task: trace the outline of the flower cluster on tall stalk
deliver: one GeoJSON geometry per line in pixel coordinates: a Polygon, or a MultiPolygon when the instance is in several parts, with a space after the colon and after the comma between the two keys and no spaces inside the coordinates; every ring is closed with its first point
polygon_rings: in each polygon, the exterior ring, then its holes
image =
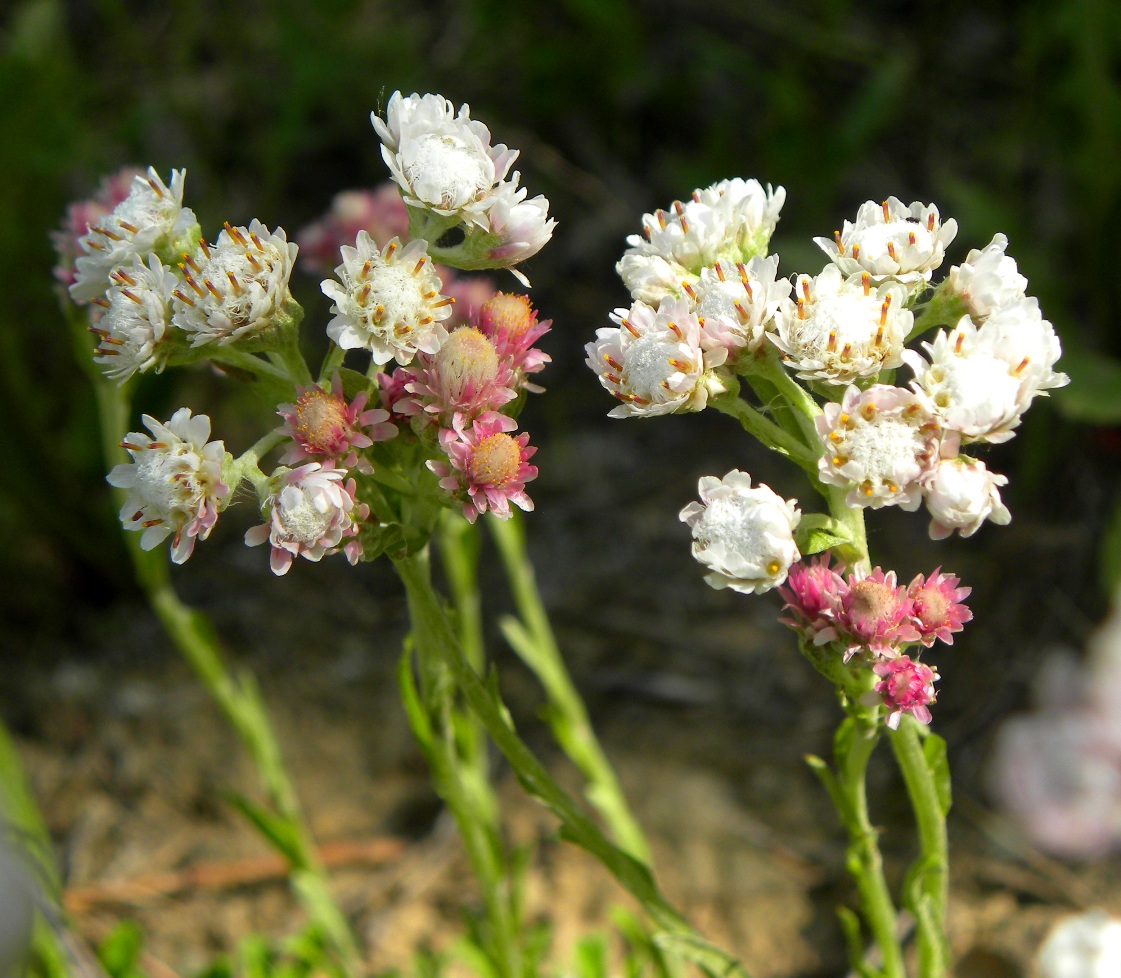
{"type": "Polygon", "coordinates": [[[894,570],[873,567],[864,527],[864,510],[895,506],[910,512],[925,506],[932,539],[973,535],[987,522],[1006,525],[1011,517],[999,494],[1007,478],[989,470],[978,452],[1012,437],[1031,401],[1068,381],[1056,368],[1060,343],[999,234],[934,283],[958,230],[933,204],[868,201],[831,236],[814,239],[828,258],[820,272],[778,276],[779,256],[766,254],[786,191],[738,178],[695,190],[688,199],[646,215],[616,268],[632,297],[586,347],[588,365],[617,402],[612,417],[650,417],[715,408],[737,419],[748,433],[800,466],[827,506],[815,514],[739,470],[700,479],[698,498],[679,513],[692,532],[692,551],[711,587],[758,594],[777,588],[803,654],[837,689],[848,716],[835,738],[835,769],[812,759],[850,832],[850,860],[880,964],[864,959],[865,931],[851,912],[843,914],[853,965],[860,974],[903,975],[904,959],[864,791],[864,769],[875,742],[886,728],[909,790],[923,849],[904,890],[903,903],[917,921],[918,973],[927,978],[947,973],[945,817],[950,797],[943,742],[930,731],[938,667],[923,659],[939,644],[950,644],[973,615],[963,602],[971,590],[940,568],[902,584],[894,570]]]}
{"type": "Polygon", "coordinates": [[[566,837],[595,856],[640,903],[656,930],[648,945],[660,974],[675,974],[686,957],[711,974],[744,975],[738,961],[702,939],[660,894],[650,873],[648,848],[564,665],[538,593],[517,513],[534,509],[528,488],[537,474],[528,432],[519,430],[518,414],[550,357],[538,347],[550,326],[521,291],[496,291],[494,280],[461,272],[506,271],[529,287],[518,265],[538,252],[553,235],[548,201],[521,188],[515,151],[493,141],[487,127],[439,95],[395,95],[372,121],[394,184],[337,195],[327,215],[289,240],[283,228],[225,223],[208,239],[184,202],[185,172],[124,171],[104,184],[96,199],[73,206],[55,240],[68,320],[83,340],[101,411],[104,451],[138,577],[166,628],[237,730],[257,765],[268,809],[241,798],[238,803],[289,861],[295,889],[320,937],[337,949],[340,973],[357,974],[357,946],[329,893],[259,694],[250,677],[228,671],[205,616],[178,601],[160,548],[167,543],[172,563],[184,563],[234,503],[255,493],[260,513],[243,535],[248,547],[267,546],[272,573],[285,576],[299,562],[340,555],[352,564],[388,556],[406,589],[411,628],[398,679],[405,711],[431,769],[434,786],[456,821],[483,901],[472,933],[489,975],[512,978],[538,972],[543,945],[521,913],[521,856],[508,848],[489,772],[489,743],[503,753],[524,786],[560,819],[566,837]],[[519,737],[488,673],[477,579],[480,518],[486,516],[518,611],[502,621],[503,634],[544,686],[553,734],[586,780],[586,795],[602,826],[554,780],[519,737]],[[132,381],[139,374],[206,363],[235,382],[247,381],[275,414],[256,442],[236,455],[213,432],[210,417],[183,406],[165,421],[144,414],[144,431],[127,431],[132,381]],[[301,265],[321,275],[328,351],[314,373],[299,350],[302,309],[289,291],[290,274],[301,265]],[[451,593],[450,603],[434,591],[429,542],[440,556],[451,593]]]}

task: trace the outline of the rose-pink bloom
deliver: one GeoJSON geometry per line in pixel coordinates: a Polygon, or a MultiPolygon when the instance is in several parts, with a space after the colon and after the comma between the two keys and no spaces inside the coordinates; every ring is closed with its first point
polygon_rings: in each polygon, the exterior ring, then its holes
{"type": "Polygon", "coordinates": [[[953,645],[952,633],[961,631],[965,623],[971,620],[973,616],[969,608],[961,602],[971,593],[971,587],[958,587],[960,580],[957,576],[944,574],[939,567],[928,578],[918,575],[907,588],[912,604],[912,618],[920,633],[920,640],[924,646],[929,647],[937,640],[953,645]]]}
{"type": "Polygon", "coordinates": [[[472,523],[489,508],[499,518],[511,517],[510,502],[527,511],[533,511],[533,502],[525,491],[525,484],[537,476],[538,469],[527,462],[537,449],[528,445],[528,434],[509,435],[517,426],[513,419],[491,411],[468,424],[467,419],[458,413],[453,419],[452,428],[440,430],[439,441],[448,458],[447,462],[431,460],[426,464],[440,479],[440,486],[461,501],[465,518],[472,523]]]}
{"type": "Polygon", "coordinates": [[[366,230],[380,250],[394,236],[408,241],[408,216],[407,209],[394,183],[386,182],[372,190],[351,190],[336,194],[327,213],[317,221],[300,230],[295,237],[303,266],[319,274],[330,275],[340,261],[340,250],[343,245],[352,246],[360,230],[366,230]]]}
{"type": "Polygon", "coordinates": [[[860,580],[850,574],[847,592],[842,595],[840,611],[837,616],[839,636],[847,645],[844,656],[846,662],[856,654],[865,650],[875,657],[892,658],[898,657],[900,645],[918,641],[921,635],[911,619],[912,603],[906,588],[898,585],[894,571],[884,572],[877,566],[870,574],[860,580]]]}
{"type": "Polygon", "coordinates": [[[890,711],[886,723],[892,729],[897,729],[903,713],[909,713],[920,723],[929,724],[931,720],[929,705],[935,701],[934,683],[939,677],[934,669],[903,655],[893,660],[876,662],[872,669],[881,679],[874,688],[890,711]]]}
{"type": "Polygon", "coordinates": [[[778,589],[792,617],[779,619],[800,633],[803,639],[815,645],[822,645],[837,638],[836,616],[841,607],[841,599],[848,589],[848,585],[837,571],[829,567],[830,557],[828,552],[809,562],[798,562],[790,567],[785,585],[778,589]]]}
{"type": "Polygon", "coordinates": [[[286,421],[276,432],[294,440],[281,459],[281,464],[289,465],[310,460],[333,461],[343,468],[354,468],[363,473],[373,472],[370,461],[356,451],[370,447],[374,442],[387,440],[397,436],[397,427],[389,422],[389,411],[379,408],[364,410],[369,396],[365,391],[361,392],[348,404],[344,396],[340,375],[335,373],[330,391],[316,385],[298,389],[296,403],[279,405],[277,413],[286,421]]]}
{"type": "Polygon", "coordinates": [[[525,388],[534,392],[541,392],[542,388],[527,382],[526,375],[540,371],[552,358],[533,346],[551,327],[551,319],[539,323],[529,299],[524,295],[498,292],[478,309],[471,323],[493,342],[499,357],[505,361],[516,378],[518,389],[525,388]]]}

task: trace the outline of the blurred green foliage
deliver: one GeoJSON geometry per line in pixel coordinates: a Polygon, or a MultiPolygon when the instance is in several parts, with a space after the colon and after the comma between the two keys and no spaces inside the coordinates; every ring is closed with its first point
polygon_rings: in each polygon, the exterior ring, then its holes
{"type": "MultiPolygon", "coordinates": [[[[869,196],[932,200],[962,225],[952,262],[1000,229],[1069,350],[1118,355],[1111,234],[1121,215],[1121,7],[1110,0],[1040,0],[979,5],[958,0],[900,5],[878,0],[734,0],[558,0],[548,3],[460,0],[419,4],[397,0],[198,0],[143,4],[111,0],[20,0],[0,18],[0,277],[0,368],[5,394],[7,472],[0,498],[5,593],[20,592],[24,612],[42,621],[78,594],[102,601],[128,577],[98,458],[93,407],[59,317],[48,237],[69,200],[90,194],[101,175],[128,163],[188,169],[187,198],[211,237],[224,220],[245,224],[253,216],[293,232],[322,211],[336,191],[385,179],[368,116],[396,89],[441,92],[489,124],[497,139],[519,147],[525,184],[550,198],[560,225],[555,243],[529,267],[538,303],[557,321],[549,410],[565,424],[605,413],[581,367],[583,342],[624,297],[612,267],[641,213],[722,177],[751,176],[787,187],[789,199],[775,244],[786,272],[822,263],[809,236],[829,232],[869,196]]],[[[209,383],[200,374],[144,381],[140,405],[158,413],[181,402],[175,385],[209,383]]],[[[1046,471],[1057,438],[1049,425],[1024,450],[1029,470],[1046,471]]],[[[299,282],[311,332],[327,311],[313,280],[299,282]]]]}

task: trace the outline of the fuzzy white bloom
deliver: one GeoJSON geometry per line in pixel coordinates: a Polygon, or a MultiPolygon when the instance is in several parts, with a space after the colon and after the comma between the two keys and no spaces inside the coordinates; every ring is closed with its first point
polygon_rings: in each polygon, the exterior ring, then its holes
{"type": "Polygon", "coordinates": [[[468,105],[462,105],[457,115],[452,104],[438,94],[402,96],[397,90],[387,103],[385,121],[372,112],[371,117],[374,128],[382,142],[382,155],[407,204],[487,229],[487,216],[519,152],[500,144],[492,145],[489,129],[482,123],[470,118],[468,105]]]}
{"type": "Polygon", "coordinates": [[[1121,919],[1109,915],[1104,910],[1096,909],[1084,913],[1063,917],[1050,931],[1038,953],[1037,962],[1039,978],[1114,978],[1121,973],[1121,919]]]}
{"type": "Polygon", "coordinates": [[[802,517],[795,500],[785,500],[766,485],[752,487],[750,475],[738,470],[733,470],[722,478],[704,476],[697,483],[701,502],[692,502],[681,510],[679,518],[690,526],[693,538],[692,551],[694,558],[710,570],[704,579],[714,589],[730,588],[742,593],[762,593],[785,582],[789,567],[801,557],[792,536],[802,517]]]}
{"type": "Polygon", "coordinates": [[[141,418],[153,437],[131,431],[122,443],[134,460],[113,467],[106,479],[112,485],[130,491],[119,515],[126,529],[141,531],[140,548],[150,551],[168,536],[174,534],[171,553],[173,562],[182,563],[192,554],[196,538],[206,540],[230,491],[222,480],[222,466],[227,457],[222,441],[208,442],[212,423],[207,415],[192,416],[189,408],[180,408],[164,425],[146,414],[141,418]]]}
{"type": "Polygon", "coordinates": [[[1061,354],[1061,344],[1051,323],[1043,318],[1036,299],[1028,297],[998,308],[989,315],[981,329],[981,334],[996,354],[1011,366],[1013,375],[1020,378],[1022,395],[1028,400],[1069,383],[1069,376],[1053,369],[1061,354]]]}
{"type": "Polygon", "coordinates": [[[122,383],[135,374],[154,368],[161,369],[166,351],[165,341],[172,318],[171,298],[180,280],[152,254],[147,265],[137,255],[130,265],[116,268],[109,274],[112,285],[106,296],[107,308],[95,326],[90,329],[100,338],[95,362],[101,364],[107,376],[122,383]]]}
{"type": "Polygon", "coordinates": [[[933,472],[923,484],[925,505],[932,518],[929,528],[930,538],[937,540],[944,539],[956,531],[964,538],[973,535],[986,520],[999,525],[1007,525],[1011,519],[1011,514],[1001,501],[999,488],[1009,482],[1005,476],[989,471],[982,461],[963,456],[941,459],[933,472]]]}
{"type": "Polygon", "coordinates": [[[852,486],[846,500],[850,506],[878,508],[895,504],[907,511],[915,511],[922,500],[922,481],[930,475],[937,464],[941,432],[923,398],[905,389],[884,385],[873,385],[863,392],[853,385],[847,389],[841,403],[828,403],[816,421],[817,432],[825,450],[818,464],[820,481],[829,485],[852,486]]]}
{"type": "Polygon", "coordinates": [[[933,271],[942,264],[946,248],[957,234],[957,223],[953,218],[942,224],[936,205],[913,202],[909,207],[896,197],[890,197],[882,203],[867,201],[858,210],[856,222],[844,221],[843,230],[836,232],[833,240],[819,236],[815,241],[846,276],[868,272],[875,283],[890,280],[906,284],[911,292],[930,279],[933,271]]]}
{"type": "Polygon", "coordinates": [[[1009,440],[1032,399],[1049,389],[1068,383],[1067,376],[1052,370],[1062,350],[1051,324],[1042,318],[1034,299],[1026,299],[994,312],[980,329],[968,316],[963,317],[951,333],[941,329],[932,343],[924,342],[930,362],[914,351],[904,351],[903,358],[916,374],[912,386],[930,396],[943,426],[960,433],[965,441],[1002,442],[1009,440]]]}
{"type": "Polygon", "coordinates": [[[145,257],[152,252],[176,252],[186,246],[197,225],[194,212],[182,206],[185,170],[172,170],[170,188],[161,180],[154,168],[149,168],[147,175],[134,177],[128,197],[78,241],[79,248],[83,253],[75,260],[75,279],[69,290],[71,298],[77,302],[86,302],[104,295],[110,284],[109,275],[114,267],[130,265],[135,256],[145,257]]]}
{"type": "Polygon", "coordinates": [[[764,188],[758,181],[738,178],[719,182],[707,188],[695,190],[688,202],[675,201],[671,208],[643,215],[643,234],[630,235],[627,240],[629,247],[615,268],[634,299],[655,305],[666,295],[680,295],[683,283],[696,284],[702,269],[722,260],[735,264],[765,253],[785,199],[785,189],[764,188]]]}
{"type": "Polygon", "coordinates": [[[701,325],[685,300],[665,298],[656,310],[639,301],[629,309],[618,308],[611,317],[619,326],[598,329],[596,341],[586,345],[587,363],[599,377],[601,384],[623,403],[609,412],[610,417],[650,416],[703,410],[710,394],[723,393],[724,385],[712,372],[728,358],[724,347],[703,350],[701,325]]]}
{"type": "Polygon", "coordinates": [[[1027,280],[1018,270],[1016,261],[1005,253],[1007,238],[1003,233],[997,233],[985,248],[970,250],[961,266],[952,266],[942,290],[957,296],[965,303],[966,310],[979,325],[996,309],[1013,304],[1026,296],[1027,280]]]}
{"type": "Polygon", "coordinates": [[[185,282],[175,293],[173,324],[191,336],[191,344],[196,347],[209,343],[224,344],[262,333],[274,324],[289,298],[289,279],[298,250],[297,244],[288,241],[282,227],[272,233],[255,218],[248,227],[233,227],[227,223],[214,244],[200,242],[196,254],[186,256],[181,266],[185,282]]]}
{"type": "Polygon", "coordinates": [[[420,238],[403,245],[395,236],[380,251],[364,229],[359,232],[354,247],[341,247],[343,263],[335,269],[339,282],[329,279],[321,282],[321,291],[333,301],[331,311],[334,315],[326,330],[329,337],[343,349],[367,349],[380,367],[393,359],[403,365],[411,362],[418,350],[430,354],[436,353],[448,335],[442,322],[450,317],[454,300],[441,295],[442,282],[427,254],[427,243],[420,238]]]}
{"type": "Polygon", "coordinates": [[[358,525],[368,514],[368,508],[355,502],[355,480],[346,480],[347,472],[311,462],[284,473],[277,488],[266,499],[263,509],[268,521],[247,531],[244,539],[247,546],[257,546],[267,541],[271,544],[270,567],[278,577],[286,574],[298,555],[316,563],[324,556],[338,552],[341,544],[349,563],[355,564],[363,552],[358,536],[358,525]]]}
{"type": "Polygon", "coordinates": [[[849,384],[862,377],[873,377],[882,369],[891,369],[901,365],[904,343],[913,323],[913,314],[905,308],[906,290],[898,284],[889,282],[874,287],[867,273],[846,279],[837,265],[829,265],[817,276],[800,275],[795,283],[793,299],[784,297],[775,316],[776,329],[769,337],[798,376],[807,380],[820,380],[833,385],[849,384]]]}
{"type": "Polygon", "coordinates": [[[502,185],[487,215],[488,231],[495,239],[488,252],[487,258],[492,262],[514,265],[537,253],[551,238],[557,221],[548,217],[549,203],[546,197],[539,195],[527,200],[527,189],[514,187],[519,174],[515,171],[513,183],[502,185]]]}
{"type": "Polygon", "coordinates": [[[710,345],[724,346],[732,354],[744,348],[752,352],[759,349],[781,301],[787,297],[792,286],[788,279],[777,279],[778,255],[765,258],[758,255],[746,263],[719,262],[702,270],[695,286],[685,283],[683,291],[690,300],[710,345]]]}

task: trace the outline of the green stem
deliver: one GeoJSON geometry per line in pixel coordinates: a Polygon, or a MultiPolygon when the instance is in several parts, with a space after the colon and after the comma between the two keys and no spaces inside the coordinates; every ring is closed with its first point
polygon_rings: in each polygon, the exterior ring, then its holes
{"type": "Polygon", "coordinates": [[[208,358],[221,366],[223,365],[251,373],[256,376],[275,381],[288,382],[290,377],[287,372],[274,364],[251,353],[238,350],[232,347],[221,347],[208,354],[208,358]]]}
{"type": "Polygon", "coordinates": [[[912,716],[903,716],[898,729],[890,731],[890,742],[905,782],[915,816],[920,841],[920,855],[911,872],[906,890],[907,903],[917,922],[920,978],[943,978],[948,969],[948,951],[945,934],[946,909],[948,900],[948,843],[945,820],[949,800],[940,798],[931,766],[920,742],[919,725],[912,716]]]}
{"type": "Polygon", "coordinates": [[[868,762],[879,738],[878,724],[869,724],[855,721],[855,731],[848,755],[836,758],[841,782],[849,804],[849,818],[847,822],[850,837],[849,868],[854,875],[861,898],[863,911],[874,939],[881,952],[883,972],[886,978],[901,978],[904,974],[901,946],[896,931],[896,911],[884,874],[882,856],[878,844],[879,833],[872,825],[868,811],[866,788],[866,778],[868,762]]]}
{"type": "MultiPolygon", "coordinates": [[[[500,978],[521,978],[521,930],[512,894],[511,869],[502,840],[497,804],[487,776],[485,742],[474,715],[461,713],[456,707],[455,686],[447,661],[436,653],[442,637],[435,630],[440,624],[424,612],[409,594],[409,606],[413,643],[420,667],[420,695],[413,688],[407,659],[403,662],[400,677],[410,723],[428,759],[435,788],[454,817],[483,897],[488,932],[485,947],[500,978]]],[[[472,612],[478,604],[472,555],[453,545],[444,562],[459,598],[457,606],[468,610],[468,620],[459,619],[461,634],[466,634],[475,655],[483,655],[482,636],[472,612]]],[[[425,551],[415,558],[418,572],[428,579],[429,567],[425,551]]],[[[456,530],[446,530],[444,536],[454,536],[456,530]]]]}
{"type": "Polygon", "coordinates": [[[788,457],[814,478],[816,474],[817,456],[813,454],[799,438],[776,424],[738,396],[738,383],[735,387],[716,397],[710,398],[708,405],[736,419],[746,431],[768,447],[788,457]]]}
{"type": "MultiPolygon", "coordinates": [[[[353,973],[358,953],[347,923],[327,892],[325,878],[316,857],[297,797],[286,770],[263,701],[252,675],[246,671],[235,677],[225,667],[214,630],[206,616],[182,603],[171,582],[167,555],[161,551],[142,551],[137,534],[125,533],[125,541],[139,583],[164,628],[238,734],[253,760],[266,797],[285,824],[283,847],[278,845],[293,869],[293,886],[308,910],[334,942],[349,973],[353,973]]],[[[128,429],[129,397],[123,389],[100,379],[93,383],[99,411],[103,458],[107,469],[127,458],[117,439],[128,429]]],[[[116,489],[114,496],[122,503],[124,493],[116,489]]]]}
{"type": "Polygon", "coordinates": [[[657,938],[663,945],[674,948],[698,964],[711,976],[747,978],[741,963],[702,939],[661,896],[647,867],[610,842],[591,819],[556,782],[519,737],[503,704],[491,684],[485,683],[471,667],[458,643],[429,581],[423,554],[394,557],[394,566],[405,587],[412,621],[425,623],[421,636],[430,646],[428,657],[444,662],[460,692],[500,752],[506,757],[523,787],[561,819],[563,836],[592,854],[639,901],[662,932],[657,938]]]}
{"type": "MultiPolygon", "coordinates": [[[[452,511],[443,510],[437,529],[437,536],[442,562],[452,596],[459,643],[472,667],[479,673],[485,670],[485,645],[477,573],[480,550],[480,538],[477,528],[452,511]]],[[[488,758],[484,733],[472,715],[459,713],[455,718],[465,765],[471,768],[481,796],[485,796],[489,823],[496,827],[499,822],[496,800],[490,788],[488,758]]]]}
{"type": "Polygon", "coordinates": [[[640,826],[630,810],[615,773],[595,734],[584,703],[570,677],[536,585],[534,569],[526,551],[524,525],[517,513],[508,521],[492,518],[487,521],[499,551],[520,619],[506,618],[502,624],[503,631],[514,650],[538,677],[548,697],[550,725],[559,743],[587,780],[586,796],[605,820],[615,841],[634,858],[648,865],[652,864],[649,846],[640,826]]]}
{"type": "Polygon", "coordinates": [[[332,342],[321,364],[318,382],[321,387],[327,385],[336,371],[340,369],[344,361],[346,351],[332,342]]]}

